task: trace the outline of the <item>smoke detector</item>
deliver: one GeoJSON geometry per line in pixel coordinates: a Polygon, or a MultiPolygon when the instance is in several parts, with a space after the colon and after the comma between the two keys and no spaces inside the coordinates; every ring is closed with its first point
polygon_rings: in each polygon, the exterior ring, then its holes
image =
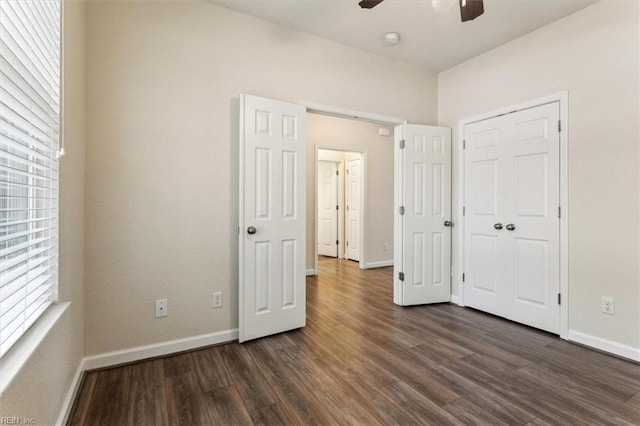
{"type": "Polygon", "coordinates": [[[383,39],[386,45],[395,45],[399,43],[400,39],[400,34],[396,32],[390,32],[385,34],[384,33],[383,39]]]}

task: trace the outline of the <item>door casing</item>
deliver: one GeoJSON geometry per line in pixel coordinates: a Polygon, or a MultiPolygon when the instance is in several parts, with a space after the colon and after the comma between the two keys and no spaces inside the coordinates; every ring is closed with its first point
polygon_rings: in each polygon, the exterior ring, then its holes
{"type": "Polygon", "coordinates": [[[561,127],[560,138],[560,206],[561,210],[560,225],[560,293],[561,297],[560,312],[560,336],[563,340],[568,338],[568,311],[569,295],[568,286],[569,282],[568,271],[568,216],[569,212],[568,199],[568,137],[569,133],[568,112],[568,91],[558,93],[466,118],[459,121],[458,126],[457,162],[457,172],[455,176],[457,183],[452,186],[457,189],[457,223],[461,225],[453,228],[454,236],[452,236],[453,251],[452,262],[452,282],[457,284],[458,296],[452,296],[452,302],[464,307],[464,284],[462,280],[464,260],[464,218],[463,211],[465,191],[464,169],[465,153],[463,149],[463,143],[465,138],[464,131],[465,125],[517,111],[531,108],[554,102],[559,102],[561,127]]]}

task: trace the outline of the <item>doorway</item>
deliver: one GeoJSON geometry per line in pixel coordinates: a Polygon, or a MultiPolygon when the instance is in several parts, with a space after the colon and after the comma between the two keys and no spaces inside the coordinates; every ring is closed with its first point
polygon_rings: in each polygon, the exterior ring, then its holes
{"type": "Polygon", "coordinates": [[[355,114],[349,117],[326,113],[308,112],[307,117],[307,263],[307,276],[317,275],[319,271],[318,256],[328,256],[324,260],[339,259],[349,259],[355,262],[360,269],[366,269],[393,266],[394,202],[394,184],[393,180],[394,160],[394,129],[392,124],[366,119],[354,119],[355,114]],[[322,187],[328,187],[328,191],[323,191],[322,187]]]}
{"type": "Polygon", "coordinates": [[[317,212],[317,252],[319,256],[348,259],[353,261],[360,262],[360,253],[365,237],[362,228],[365,204],[364,195],[362,188],[364,169],[364,161],[362,153],[329,149],[318,149],[316,158],[317,182],[316,188],[317,196],[316,200],[317,212]]]}

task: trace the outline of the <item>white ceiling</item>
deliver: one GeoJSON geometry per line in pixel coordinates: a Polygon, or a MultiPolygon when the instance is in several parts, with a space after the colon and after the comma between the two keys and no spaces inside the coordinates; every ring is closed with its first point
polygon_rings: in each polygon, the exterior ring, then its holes
{"type": "Polygon", "coordinates": [[[360,49],[416,65],[437,72],[448,68],[570,14],[595,2],[597,0],[484,0],[485,13],[473,21],[461,23],[457,0],[449,12],[445,14],[436,14],[430,0],[387,0],[370,10],[363,10],[358,5],[358,0],[208,0],[214,3],[263,19],[360,49]],[[383,35],[391,30],[401,34],[401,41],[396,47],[383,44],[383,35]]]}

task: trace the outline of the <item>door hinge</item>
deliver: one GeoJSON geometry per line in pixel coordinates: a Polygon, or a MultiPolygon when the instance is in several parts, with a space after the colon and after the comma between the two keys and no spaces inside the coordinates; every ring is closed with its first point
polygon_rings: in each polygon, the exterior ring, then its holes
{"type": "Polygon", "coordinates": [[[399,213],[400,215],[404,215],[405,213],[405,208],[404,206],[400,206],[399,209],[399,213]]]}
{"type": "Polygon", "coordinates": [[[399,141],[399,145],[400,149],[404,149],[405,147],[405,140],[403,139],[399,141]]]}
{"type": "Polygon", "coordinates": [[[465,282],[465,273],[462,273],[462,282],[465,282]]]}
{"type": "Polygon", "coordinates": [[[349,175],[349,169],[346,169],[346,174],[349,175]]]}
{"type": "Polygon", "coordinates": [[[339,245],[339,240],[336,240],[336,245],[339,245]]]}
{"type": "Polygon", "coordinates": [[[559,292],[557,296],[558,298],[558,305],[562,304],[561,303],[561,295],[559,292]]]}
{"type": "Polygon", "coordinates": [[[349,241],[347,241],[346,244],[347,248],[349,245],[349,241]]]}
{"type": "Polygon", "coordinates": [[[558,120],[558,132],[560,133],[562,128],[561,124],[561,120],[558,120]]]}
{"type": "Polygon", "coordinates": [[[405,277],[404,273],[403,272],[399,272],[399,279],[400,281],[404,281],[405,277]]]}
{"type": "Polygon", "coordinates": [[[337,169],[336,171],[336,175],[339,175],[339,171],[337,169]]]}
{"type": "Polygon", "coordinates": [[[463,206],[462,211],[463,216],[467,215],[466,214],[466,208],[467,207],[463,206]]]}
{"type": "Polygon", "coordinates": [[[339,210],[339,206],[337,204],[336,206],[336,210],[339,210]]]}
{"type": "Polygon", "coordinates": [[[558,210],[558,218],[561,218],[561,208],[559,205],[558,210]]]}
{"type": "Polygon", "coordinates": [[[466,149],[466,140],[463,140],[463,150],[466,149]]]}

